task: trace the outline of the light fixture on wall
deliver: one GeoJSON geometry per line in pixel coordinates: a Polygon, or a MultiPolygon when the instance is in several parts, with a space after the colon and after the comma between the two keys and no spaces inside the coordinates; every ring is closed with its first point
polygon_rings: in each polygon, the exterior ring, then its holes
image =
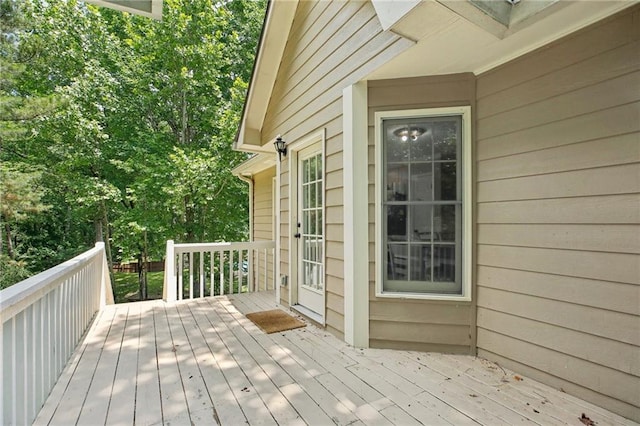
{"type": "Polygon", "coordinates": [[[409,140],[414,141],[425,132],[425,128],[410,126],[408,127],[403,127],[398,129],[393,132],[394,135],[398,137],[404,142],[409,140]]]}
{"type": "Polygon", "coordinates": [[[286,142],[282,139],[280,135],[278,135],[274,143],[274,146],[279,157],[279,161],[282,161],[282,156],[286,157],[287,151],[286,146],[286,142]]]}

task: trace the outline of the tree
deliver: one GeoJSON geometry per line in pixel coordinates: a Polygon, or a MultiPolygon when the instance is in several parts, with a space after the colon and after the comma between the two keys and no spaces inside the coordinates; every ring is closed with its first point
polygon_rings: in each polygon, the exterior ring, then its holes
{"type": "MultiPolygon", "coordinates": [[[[16,137],[3,139],[0,160],[13,164],[40,165],[44,171],[42,201],[52,206],[44,213],[30,215],[21,225],[27,245],[20,249],[30,265],[47,266],[41,260],[54,261],[55,254],[82,251],[96,239],[104,239],[107,247],[131,259],[161,258],[167,238],[182,241],[216,241],[244,239],[248,232],[246,186],[231,176],[230,170],[247,157],[230,149],[235,134],[250,73],[265,6],[265,1],[213,2],[209,0],[166,0],[162,22],[68,0],[49,2],[31,0],[20,4],[25,19],[14,20],[15,37],[7,45],[16,57],[29,57],[29,66],[20,68],[2,94],[17,102],[39,104],[36,114],[27,114],[28,107],[17,120],[4,120],[8,123],[19,123],[19,131],[8,124],[3,128],[16,137]]],[[[144,296],[144,276],[140,276],[141,292],[144,296]]],[[[4,108],[16,115],[18,108],[4,108]]]]}

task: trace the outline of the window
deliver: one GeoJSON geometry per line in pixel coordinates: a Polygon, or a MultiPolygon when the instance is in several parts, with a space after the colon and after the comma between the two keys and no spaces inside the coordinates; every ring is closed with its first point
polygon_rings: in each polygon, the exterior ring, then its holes
{"type": "Polygon", "coordinates": [[[468,196],[470,169],[470,108],[455,108],[403,111],[376,114],[377,147],[379,170],[377,181],[378,233],[378,294],[384,296],[455,298],[470,298],[469,274],[470,266],[470,238],[471,219],[468,196]]]}

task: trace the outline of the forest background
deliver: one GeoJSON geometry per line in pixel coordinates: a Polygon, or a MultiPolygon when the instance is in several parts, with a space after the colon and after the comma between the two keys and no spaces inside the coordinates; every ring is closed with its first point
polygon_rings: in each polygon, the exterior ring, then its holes
{"type": "MultiPolygon", "coordinates": [[[[96,241],[106,241],[108,262],[162,260],[167,239],[183,242],[243,241],[248,237],[247,185],[231,175],[231,170],[248,157],[232,150],[265,11],[266,1],[164,0],[162,22],[69,0],[1,0],[0,5],[0,289],[64,261],[92,247],[96,241]]],[[[146,274],[141,273],[141,293],[146,291],[146,274]]]]}

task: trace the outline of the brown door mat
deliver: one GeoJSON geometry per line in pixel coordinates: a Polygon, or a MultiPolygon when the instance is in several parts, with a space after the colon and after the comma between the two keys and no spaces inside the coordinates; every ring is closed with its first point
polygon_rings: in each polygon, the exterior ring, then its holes
{"type": "Polygon", "coordinates": [[[246,314],[246,317],[254,323],[266,333],[269,334],[298,328],[307,326],[306,324],[283,311],[279,309],[257,312],[246,314]]]}

